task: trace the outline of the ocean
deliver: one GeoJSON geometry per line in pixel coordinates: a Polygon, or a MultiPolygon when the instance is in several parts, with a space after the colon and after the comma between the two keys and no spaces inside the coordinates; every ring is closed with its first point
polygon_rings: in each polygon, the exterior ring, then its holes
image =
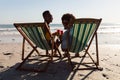
{"type": "MultiPolygon", "coordinates": [[[[99,28],[98,31],[98,39],[100,44],[115,44],[120,45],[120,24],[105,23],[102,23],[99,28]]],[[[0,43],[13,42],[21,42],[22,40],[22,38],[19,33],[16,29],[12,24],[0,24],[0,43]]],[[[50,26],[51,32],[55,32],[57,29],[64,30],[64,28],[62,24],[50,24],[51,28],[50,26]]]]}

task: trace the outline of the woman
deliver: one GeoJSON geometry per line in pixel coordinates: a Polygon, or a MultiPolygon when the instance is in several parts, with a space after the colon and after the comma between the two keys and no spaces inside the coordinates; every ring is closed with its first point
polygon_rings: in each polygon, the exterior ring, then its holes
{"type": "MultiPolygon", "coordinates": [[[[62,40],[61,47],[63,51],[67,51],[69,47],[70,45],[71,47],[70,43],[71,45],[72,40],[71,36],[72,37],[73,28],[73,24],[75,20],[75,18],[72,14],[66,13],[68,14],[64,14],[61,19],[62,19],[62,23],[64,27],[65,31],[66,30],[63,34],[62,36],[62,40]],[[70,33],[69,31],[70,29],[70,33]]],[[[77,54],[76,52],[75,56],[79,56],[78,52],[77,54]]]]}

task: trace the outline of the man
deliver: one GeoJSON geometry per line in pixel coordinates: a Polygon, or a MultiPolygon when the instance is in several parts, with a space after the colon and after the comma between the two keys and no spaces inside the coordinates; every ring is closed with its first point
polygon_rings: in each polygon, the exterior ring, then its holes
{"type": "MultiPolygon", "coordinates": [[[[49,30],[50,28],[49,24],[52,22],[53,18],[51,14],[47,9],[46,11],[44,11],[42,15],[43,15],[44,21],[45,22],[48,24],[49,30]]],[[[51,41],[50,40],[50,36],[48,32],[47,33],[46,29],[44,29],[45,36],[49,44],[51,41]]],[[[46,51],[46,55],[48,55],[49,54],[47,49],[46,51]]]]}

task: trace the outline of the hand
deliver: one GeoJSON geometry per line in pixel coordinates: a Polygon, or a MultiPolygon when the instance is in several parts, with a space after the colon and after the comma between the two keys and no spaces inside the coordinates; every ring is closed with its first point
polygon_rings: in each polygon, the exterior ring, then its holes
{"type": "Polygon", "coordinates": [[[59,36],[63,35],[63,31],[61,30],[57,30],[57,35],[59,36]]]}

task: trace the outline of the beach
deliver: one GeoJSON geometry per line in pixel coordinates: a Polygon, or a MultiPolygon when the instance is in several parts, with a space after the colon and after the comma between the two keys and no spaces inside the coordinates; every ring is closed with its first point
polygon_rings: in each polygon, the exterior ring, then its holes
{"type": "Polygon", "coordinates": [[[54,1],[46,0],[8,0],[0,0],[0,11],[1,9],[0,16],[0,80],[120,80],[120,11],[118,10],[120,7],[120,0],[58,0],[54,1]],[[65,48],[64,44],[70,45],[68,50],[75,51],[77,52],[75,53],[70,52],[70,58],[68,54],[64,54],[67,52],[63,52],[60,44],[59,49],[63,57],[59,57],[60,54],[54,55],[51,59],[52,52],[55,53],[56,45],[52,45],[55,49],[52,51],[48,50],[48,55],[46,56],[47,51],[38,47],[46,48],[50,48],[51,44],[53,37],[56,42],[60,43],[63,42],[63,45],[65,48]],[[66,39],[67,43],[64,43],[61,39],[61,35],[67,30],[69,30],[65,33],[64,38],[62,35],[62,40],[70,35],[70,37],[66,39]],[[82,68],[93,68],[93,67],[98,69],[80,70],[82,68]],[[33,46],[31,47],[29,39],[32,41],[33,46]],[[98,47],[95,41],[98,37],[98,47]],[[27,23],[30,23],[29,28],[27,28],[27,23]],[[26,38],[25,45],[24,47],[23,42],[26,38]],[[54,33],[53,35],[49,35],[49,32],[54,33]],[[36,70],[36,69],[43,72],[35,72],[36,70]],[[74,55],[80,51],[78,56],[74,55]],[[70,64],[73,64],[73,71],[70,64]],[[87,19],[88,21],[86,22],[82,19],[87,19]],[[89,41],[89,39],[93,39],[93,42],[89,41]],[[96,38],[91,37],[92,34],[96,38]],[[27,71],[24,70],[26,66],[27,71]],[[33,70],[29,71],[31,67],[33,70]],[[24,24],[23,25],[18,26],[20,24],[24,24]],[[48,26],[45,29],[44,26],[48,26]],[[51,30],[45,30],[49,28],[51,30]],[[55,38],[54,35],[58,35],[55,38]],[[83,64],[87,62],[89,64],[83,64]],[[17,69],[21,67],[23,69],[17,69]],[[91,43],[90,48],[89,43],[91,43]],[[69,61],[71,57],[71,62],[69,61]],[[95,64],[91,64],[91,62],[94,63],[95,64]],[[71,27],[75,26],[75,28],[71,27]],[[42,69],[46,68],[46,70],[42,69]],[[56,33],[53,32],[60,32],[56,33]],[[88,48],[90,49],[87,51],[88,48]],[[100,19],[100,24],[99,22],[100,19]],[[96,33],[94,34],[91,33],[96,33]],[[24,52],[24,57],[23,55],[24,52]],[[23,66],[22,64],[23,61],[23,66]],[[97,46],[97,50],[96,49],[97,46]]]}
{"type": "MultiPolygon", "coordinates": [[[[102,25],[98,31],[98,40],[99,58],[99,66],[103,68],[103,70],[102,71],[98,70],[75,70],[71,71],[70,66],[68,63],[67,58],[62,59],[62,60],[58,58],[58,60],[57,61],[55,57],[53,63],[50,63],[47,70],[44,72],[36,72],[24,71],[16,70],[17,66],[22,62],[21,58],[22,52],[22,40],[23,38],[14,27],[15,26],[9,25],[0,25],[0,80],[120,80],[120,62],[119,64],[120,58],[120,36],[120,30],[119,25],[117,26],[110,25],[106,26],[102,25]]],[[[34,60],[32,61],[30,66],[34,66],[39,68],[40,66],[37,65],[38,63],[41,64],[39,56],[35,53],[32,56],[32,58],[35,58],[35,62],[34,60]],[[36,62],[37,64],[33,63],[36,62]]],[[[95,56],[95,43],[93,39],[93,42],[90,48],[89,52],[90,52],[92,56],[95,56]]],[[[30,45],[26,44],[25,52],[25,56],[28,55],[28,54],[32,49],[30,45]]],[[[56,25],[56,24],[51,27],[52,31],[53,32],[57,30],[58,28],[58,27],[55,26],[59,26],[59,30],[60,29],[63,30],[63,28],[61,25],[56,25]]],[[[81,61],[81,58],[74,58],[72,60],[75,65],[76,68],[77,64],[74,63],[81,61]]],[[[45,54],[45,50],[39,49],[38,47],[40,54],[45,54]]],[[[89,61],[89,59],[88,57],[84,60],[85,62],[89,61]]],[[[63,54],[62,50],[61,52],[61,47],[59,47],[61,53],[63,54]]],[[[71,56],[75,55],[73,54],[75,53],[71,53],[71,56]]],[[[84,53],[82,52],[81,52],[80,55],[84,53]]],[[[28,62],[24,63],[27,65],[28,62]]],[[[81,65],[80,67],[82,67],[81,65]]]]}
{"type": "MultiPolygon", "coordinates": [[[[65,61],[59,60],[56,62],[50,63],[50,65],[48,67],[47,71],[43,72],[38,72],[22,71],[16,70],[16,68],[20,63],[22,60],[21,61],[22,45],[22,36],[15,36],[15,35],[6,39],[6,37],[5,36],[1,38],[0,43],[0,80],[120,80],[120,60],[120,46],[119,41],[117,45],[115,40],[116,43],[112,42],[113,40],[114,39],[109,39],[110,37],[105,37],[108,35],[109,36],[108,33],[102,40],[101,38],[103,37],[99,36],[98,35],[99,45],[99,66],[103,68],[103,70],[102,71],[98,70],[75,70],[71,71],[70,67],[67,61],[67,58],[65,61]],[[4,41],[7,40],[9,41],[4,41]],[[107,39],[109,40],[106,40],[107,39]]],[[[93,56],[94,54],[95,48],[95,44],[93,43],[90,49],[90,53],[91,52],[93,56]]],[[[31,51],[32,48],[27,44],[26,47],[26,51],[25,49],[26,54],[31,51]]],[[[45,54],[45,51],[40,49],[40,53],[43,54],[45,54]]],[[[75,62],[79,61],[78,58],[76,58],[72,60],[75,62]]],[[[39,60],[37,54],[32,55],[36,58],[38,58],[38,62],[39,60]]],[[[63,53],[62,50],[61,53],[63,53]]],[[[87,61],[86,59],[85,61],[87,61]]]]}

